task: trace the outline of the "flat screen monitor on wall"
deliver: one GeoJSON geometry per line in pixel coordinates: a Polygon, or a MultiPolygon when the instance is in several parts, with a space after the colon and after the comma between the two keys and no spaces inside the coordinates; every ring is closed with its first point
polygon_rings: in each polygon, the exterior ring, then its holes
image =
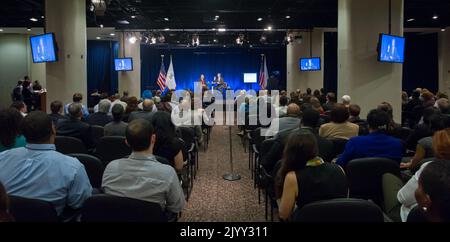
{"type": "Polygon", "coordinates": [[[244,83],[257,83],[257,73],[244,73],[244,83]]]}
{"type": "Polygon", "coordinates": [[[115,71],[133,71],[133,62],[132,58],[118,58],[114,60],[115,66],[115,71]]]}
{"type": "Polygon", "coordinates": [[[39,35],[30,37],[30,41],[32,53],[33,62],[35,63],[56,62],[57,60],[57,48],[54,33],[49,33],[47,34],[39,35]]]}
{"type": "Polygon", "coordinates": [[[319,57],[313,57],[311,58],[301,58],[300,61],[300,70],[303,71],[320,71],[321,69],[321,58],[319,57]]]}
{"type": "Polygon", "coordinates": [[[380,34],[379,42],[378,47],[378,59],[380,62],[397,63],[404,63],[405,40],[405,38],[403,37],[396,36],[384,34],[380,34]]]}

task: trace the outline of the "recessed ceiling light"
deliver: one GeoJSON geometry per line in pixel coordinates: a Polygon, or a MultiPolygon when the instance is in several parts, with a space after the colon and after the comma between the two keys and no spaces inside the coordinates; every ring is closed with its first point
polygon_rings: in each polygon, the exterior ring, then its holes
{"type": "Polygon", "coordinates": [[[100,24],[100,28],[104,28],[104,25],[102,24],[100,24]]]}
{"type": "Polygon", "coordinates": [[[129,21],[125,20],[118,20],[120,21],[116,21],[121,24],[125,24],[128,25],[129,23],[129,21]]]}
{"type": "Polygon", "coordinates": [[[27,28],[27,31],[31,31],[32,29],[31,28],[27,28]]]}
{"type": "Polygon", "coordinates": [[[258,18],[257,21],[262,21],[264,19],[262,18],[258,18]]]}
{"type": "Polygon", "coordinates": [[[131,18],[134,19],[137,17],[134,15],[132,15],[131,18]]]}
{"type": "Polygon", "coordinates": [[[110,36],[115,36],[115,33],[110,33],[110,36]]]}
{"type": "Polygon", "coordinates": [[[292,18],[288,15],[284,18],[288,19],[292,18]]]}
{"type": "Polygon", "coordinates": [[[169,18],[165,17],[164,19],[165,21],[169,21],[169,18]]]}
{"type": "Polygon", "coordinates": [[[220,28],[219,27],[218,32],[226,32],[226,29],[224,28],[220,28]]]}
{"type": "Polygon", "coordinates": [[[42,19],[44,19],[46,17],[42,15],[41,18],[42,19]]]}
{"type": "Polygon", "coordinates": [[[217,19],[221,17],[218,15],[215,16],[216,20],[217,19]]]}
{"type": "Polygon", "coordinates": [[[443,28],[442,27],[441,32],[445,32],[446,30],[447,29],[443,28]]]}
{"type": "Polygon", "coordinates": [[[216,28],[212,28],[212,31],[216,31],[216,28]]]}
{"type": "Polygon", "coordinates": [[[96,37],[97,40],[100,40],[102,38],[100,37],[96,37]]]}
{"type": "Polygon", "coordinates": [[[168,31],[170,30],[170,28],[166,28],[163,30],[168,31]]]}
{"type": "Polygon", "coordinates": [[[268,26],[267,29],[269,31],[273,30],[272,29],[272,26],[268,26]]]}
{"type": "Polygon", "coordinates": [[[0,32],[3,32],[5,30],[1,29],[0,28],[0,32]]]}
{"type": "Polygon", "coordinates": [[[434,15],[432,18],[435,20],[436,20],[440,17],[438,15],[434,15]]]}
{"type": "Polygon", "coordinates": [[[39,20],[33,17],[29,19],[31,20],[29,21],[37,22],[39,20]]]}
{"type": "Polygon", "coordinates": [[[411,18],[406,21],[408,22],[412,22],[416,20],[413,18],[411,18]]]}

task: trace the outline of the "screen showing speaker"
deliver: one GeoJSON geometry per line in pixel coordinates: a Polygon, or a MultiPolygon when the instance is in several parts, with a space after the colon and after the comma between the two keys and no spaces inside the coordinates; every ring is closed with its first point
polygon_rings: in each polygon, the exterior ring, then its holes
{"type": "Polygon", "coordinates": [[[320,71],[321,69],[321,58],[319,57],[313,57],[311,58],[301,58],[300,61],[300,70],[303,71],[320,71]]]}
{"type": "Polygon", "coordinates": [[[380,37],[378,51],[378,60],[381,62],[400,63],[404,63],[405,42],[405,38],[403,37],[396,36],[384,34],[380,34],[380,37]]]}
{"type": "Polygon", "coordinates": [[[30,37],[30,42],[33,61],[34,63],[38,63],[53,62],[57,61],[56,44],[55,38],[53,33],[49,33],[47,34],[39,35],[30,37]]]}
{"type": "Polygon", "coordinates": [[[132,58],[117,58],[114,60],[115,66],[115,71],[133,71],[133,62],[132,58]]]}

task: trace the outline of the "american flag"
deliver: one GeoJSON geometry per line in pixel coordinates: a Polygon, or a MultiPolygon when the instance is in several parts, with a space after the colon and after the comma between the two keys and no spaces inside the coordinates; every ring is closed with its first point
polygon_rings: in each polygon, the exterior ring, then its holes
{"type": "Polygon", "coordinates": [[[161,66],[161,67],[157,81],[158,86],[160,87],[161,91],[163,91],[165,90],[167,86],[166,79],[166,75],[165,68],[163,60],[161,66]]]}
{"type": "Polygon", "coordinates": [[[262,59],[260,71],[259,80],[260,89],[263,90],[265,90],[267,86],[268,76],[268,71],[267,66],[266,59],[264,55],[262,55],[262,59]]]}

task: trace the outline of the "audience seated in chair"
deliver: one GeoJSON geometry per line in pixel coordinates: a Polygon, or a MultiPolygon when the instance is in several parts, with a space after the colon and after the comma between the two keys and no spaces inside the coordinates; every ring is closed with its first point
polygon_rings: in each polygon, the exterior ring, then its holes
{"type": "MultiPolygon", "coordinates": [[[[401,189],[398,193],[397,198],[401,205],[401,217],[402,221],[406,221],[409,213],[417,205],[417,201],[414,194],[418,186],[419,179],[425,168],[434,161],[430,161],[423,164],[419,170],[415,174],[401,189]]],[[[450,160],[450,129],[446,129],[435,133],[432,140],[433,150],[436,160],[450,160]]]]}
{"type": "Polygon", "coordinates": [[[311,132],[305,131],[298,131],[291,134],[285,148],[283,161],[280,169],[276,177],[275,187],[277,198],[281,199],[279,207],[279,215],[282,220],[288,220],[293,213],[295,204],[298,210],[308,204],[317,201],[338,198],[346,198],[348,195],[348,189],[347,180],[344,171],[338,166],[334,164],[324,162],[318,155],[318,148],[316,138],[311,132]]]}
{"type": "Polygon", "coordinates": [[[328,123],[321,126],[318,134],[322,137],[330,139],[334,138],[339,139],[349,139],[353,137],[358,136],[359,130],[359,126],[348,121],[349,117],[349,110],[345,105],[341,104],[336,104],[331,111],[330,115],[331,123],[328,123]]]}
{"type": "Polygon", "coordinates": [[[69,119],[65,120],[60,120],[58,123],[56,128],[58,136],[68,136],[80,139],[85,145],[88,149],[92,149],[95,145],[92,130],[90,125],[86,123],[81,121],[83,115],[82,112],[82,108],[81,104],[73,103],[68,108],[69,115],[69,119]]]}
{"type": "Polygon", "coordinates": [[[21,135],[19,128],[23,118],[19,111],[13,108],[9,108],[0,111],[0,153],[6,150],[20,147],[24,147],[26,143],[23,135],[21,135]]]}
{"type": "Polygon", "coordinates": [[[277,118],[273,119],[269,128],[267,131],[266,136],[274,136],[280,132],[284,131],[285,130],[291,130],[299,127],[300,123],[300,113],[301,115],[300,107],[296,104],[289,104],[287,110],[287,116],[285,117],[277,118]]]}
{"type": "Polygon", "coordinates": [[[56,133],[50,117],[43,112],[36,111],[29,114],[21,123],[21,129],[26,139],[27,143],[26,147],[15,149],[0,153],[0,180],[4,185],[9,195],[41,200],[51,202],[54,206],[60,216],[66,207],[77,209],[81,207],[86,199],[91,196],[92,190],[89,180],[84,167],[77,159],[67,156],[55,151],[55,147],[54,142],[56,133]]]}
{"type": "Polygon", "coordinates": [[[50,116],[52,120],[54,125],[56,126],[59,120],[62,119],[67,119],[67,117],[63,115],[62,116],[63,110],[63,103],[60,101],[54,101],[50,104],[51,114],[48,115],[50,116]]]}
{"type": "Polygon", "coordinates": [[[147,120],[142,119],[138,119],[129,124],[126,131],[126,141],[133,151],[130,157],[113,161],[108,164],[104,172],[102,183],[102,187],[106,194],[137,199],[160,204],[163,209],[176,214],[182,211],[185,204],[185,198],[177,175],[174,169],[170,166],[159,163],[153,154],[156,138],[153,127],[147,120]]]}
{"type": "Polygon", "coordinates": [[[315,110],[310,108],[303,111],[303,116],[301,120],[301,124],[299,128],[290,130],[286,130],[279,133],[274,139],[274,143],[270,149],[262,160],[262,165],[268,172],[272,172],[274,168],[277,161],[281,160],[283,153],[284,148],[291,133],[296,132],[302,130],[311,132],[315,136],[318,143],[318,148],[319,156],[326,162],[331,162],[333,158],[333,144],[331,141],[321,137],[318,134],[317,128],[320,118],[320,114],[315,110]]]}
{"type": "Polygon", "coordinates": [[[111,104],[110,100],[104,99],[106,100],[101,100],[98,105],[98,112],[91,114],[87,117],[87,123],[91,125],[94,125],[103,127],[107,124],[112,121],[112,117],[108,114],[110,110],[111,104]]]}
{"type": "Polygon", "coordinates": [[[366,136],[355,137],[349,140],[342,155],[338,159],[336,163],[342,167],[345,168],[349,161],[360,158],[371,158],[369,157],[385,158],[400,162],[403,154],[403,146],[400,140],[387,135],[385,133],[388,128],[390,120],[389,116],[386,112],[379,110],[373,110],[367,115],[367,120],[369,127],[370,134],[366,136]]]}
{"type": "Polygon", "coordinates": [[[145,99],[142,104],[143,105],[142,110],[143,111],[135,111],[131,113],[128,119],[128,122],[132,122],[134,120],[142,118],[147,120],[147,121],[151,122],[152,118],[152,117],[155,113],[153,112],[154,102],[150,99],[145,99]]]}
{"type": "Polygon", "coordinates": [[[418,204],[419,208],[430,222],[450,222],[450,162],[441,160],[430,163],[423,171],[420,176],[418,183],[418,186],[415,192],[415,198],[418,204]]]}
{"type": "Polygon", "coordinates": [[[83,97],[82,94],[78,93],[75,93],[73,96],[73,102],[65,105],[64,110],[64,114],[66,115],[70,115],[69,108],[73,103],[81,105],[82,112],[82,116],[83,118],[87,118],[89,116],[89,112],[86,106],[85,107],[83,103],[82,105],[82,101],[83,97]]]}
{"type": "Polygon", "coordinates": [[[123,120],[124,110],[123,106],[119,104],[115,104],[112,110],[113,121],[105,125],[104,130],[105,136],[121,136],[125,137],[126,129],[128,125],[128,124],[122,121],[123,120]]]}
{"type": "Polygon", "coordinates": [[[152,126],[154,127],[156,135],[156,141],[154,149],[154,153],[155,155],[163,157],[167,159],[177,171],[182,171],[184,162],[183,153],[183,149],[184,145],[182,141],[176,136],[175,126],[171,120],[171,116],[168,112],[158,111],[153,117],[152,122],[152,126]]]}

